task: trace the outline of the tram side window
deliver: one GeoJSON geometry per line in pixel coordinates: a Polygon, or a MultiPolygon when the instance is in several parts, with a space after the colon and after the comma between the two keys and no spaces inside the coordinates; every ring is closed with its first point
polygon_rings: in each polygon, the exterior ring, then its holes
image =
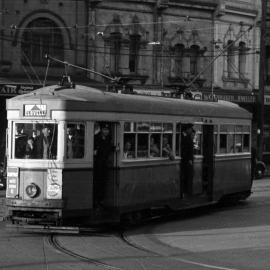
{"type": "Polygon", "coordinates": [[[248,152],[250,149],[250,128],[249,126],[233,125],[221,125],[220,128],[220,153],[237,153],[248,152]]]}
{"type": "Polygon", "coordinates": [[[175,155],[178,157],[180,157],[181,154],[180,150],[181,142],[181,125],[182,124],[178,123],[176,125],[176,150],[175,155]]]}
{"type": "Polygon", "coordinates": [[[250,152],[250,126],[243,126],[243,152],[250,152]]]}
{"type": "Polygon", "coordinates": [[[141,159],[142,158],[170,157],[172,152],[172,143],[173,125],[169,123],[158,123],[142,122],[132,123],[126,122],[124,125],[124,144],[123,157],[124,159],[137,158],[141,159]]]}
{"type": "Polygon", "coordinates": [[[26,158],[29,159],[57,159],[57,136],[58,128],[56,124],[44,123],[45,124],[29,123],[15,123],[15,158],[22,159],[26,158]]]}
{"type": "Polygon", "coordinates": [[[66,155],[67,159],[80,159],[84,158],[85,140],[85,125],[80,123],[68,123],[67,125],[66,134],[67,132],[66,145],[67,149],[66,150],[66,155]]]}
{"type": "Polygon", "coordinates": [[[200,125],[194,125],[193,127],[194,131],[192,135],[193,135],[194,150],[194,154],[197,155],[201,155],[202,153],[202,126],[200,125]]]}

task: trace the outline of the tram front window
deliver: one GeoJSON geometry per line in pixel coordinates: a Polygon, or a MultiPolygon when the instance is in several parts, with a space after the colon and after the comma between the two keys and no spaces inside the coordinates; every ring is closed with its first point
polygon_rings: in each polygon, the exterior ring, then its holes
{"type": "Polygon", "coordinates": [[[44,124],[30,123],[15,123],[15,149],[14,158],[19,159],[57,159],[57,134],[58,132],[56,124],[42,123],[44,124]]]}

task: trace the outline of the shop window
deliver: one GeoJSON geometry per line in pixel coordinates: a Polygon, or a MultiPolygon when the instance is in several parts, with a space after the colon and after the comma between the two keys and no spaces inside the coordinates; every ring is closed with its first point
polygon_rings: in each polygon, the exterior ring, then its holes
{"type": "Polygon", "coordinates": [[[14,127],[15,129],[15,139],[14,137],[15,149],[14,158],[19,159],[57,159],[57,138],[58,126],[55,124],[45,123],[41,124],[31,123],[16,123],[14,127]]]}
{"type": "Polygon", "coordinates": [[[270,125],[264,125],[263,140],[263,151],[266,152],[270,152],[270,125]]]}
{"type": "Polygon", "coordinates": [[[29,62],[33,65],[42,65],[46,64],[44,57],[47,54],[52,55],[56,58],[63,60],[64,58],[64,49],[63,51],[64,44],[62,35],[58,25],[51,20],[46,18],[40,18],[35,20],[28,24],[22,36],[22,43],[21,47],[22,51],[22,64],[29,64],[29,62]]]}
{"type": "Polygon", "coordinates": [[[85,140],[85,126],[84,124],[76,123],[69,123],[67,124],[66,135],[66,155],[67,159],[80,159],[84,158],[85,140]]]}

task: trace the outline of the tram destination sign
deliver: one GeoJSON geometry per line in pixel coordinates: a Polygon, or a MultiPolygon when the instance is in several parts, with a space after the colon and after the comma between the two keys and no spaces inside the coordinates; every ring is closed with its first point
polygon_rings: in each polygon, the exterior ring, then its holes
{"type": "Polygon", "coordinates": [[[45,104],[28,104],[24,105],[24,116],[29,117],[43,117],[47,115],[47,105],[45,104]]]}

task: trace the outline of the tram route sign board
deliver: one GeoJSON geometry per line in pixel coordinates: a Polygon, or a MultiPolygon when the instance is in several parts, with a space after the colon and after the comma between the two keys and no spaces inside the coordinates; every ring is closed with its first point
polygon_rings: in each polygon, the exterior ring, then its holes
{"type": "Polygon", "coordinates": [[[18,193],[18,181],[19,169],[16,167],[8,167],[7,170],[7,196],[10,197],[15,197],[18,193]]]}
{"type": "Polygon", "coordinates": [[[45,104],[28,104],[24,105],[24,116],[29,117],[43,117],[47,115],[47,105],[45,104]]]}

